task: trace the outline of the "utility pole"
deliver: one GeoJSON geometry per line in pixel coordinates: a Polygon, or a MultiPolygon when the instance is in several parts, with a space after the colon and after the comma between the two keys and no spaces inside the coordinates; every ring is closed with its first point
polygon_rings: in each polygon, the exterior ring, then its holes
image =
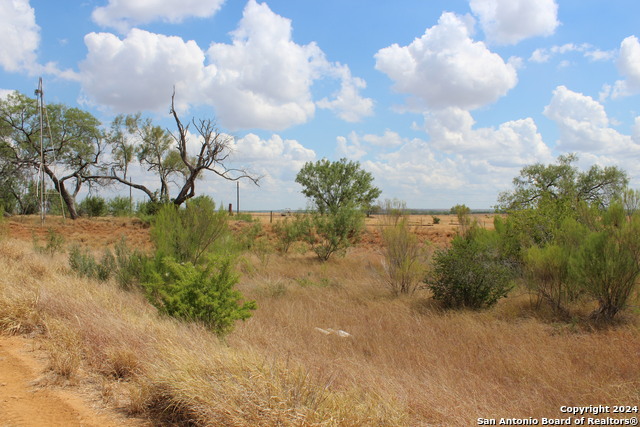
{"type": "Polygon", "coordinates": [[[239,193],[240,195],[239,188],[239,181],[236,181],[237,187],[237,197],[236,212],[238,216],[239,214],[239,193]]]}
{"type": "Polygon", "coordinates": [[[41,224],[44,225],[45,221],[45,197],[44,160],[43,137],[44,126],[43,125],[44,103],[42,78],[40,76],[38,87],[35,92],[38,97],[38,104],[40,124],[40,165],[38,175],[40,198],[40,208],[41,224]]]}

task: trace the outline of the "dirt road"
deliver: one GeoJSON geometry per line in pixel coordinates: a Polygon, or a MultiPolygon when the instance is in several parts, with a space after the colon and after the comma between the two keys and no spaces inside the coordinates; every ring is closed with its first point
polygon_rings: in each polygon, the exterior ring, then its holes
{"type": "Polygon", "coordinates": [[[32,341],[25,338],[0,336],[0,427],[45,426],[49,427],[60,426],[70,427],[75,426],[140,426],[141,424],[128,419],[117,413],[104,409],[99,409],[76,389],[74,392],[62,389],[54,389],[35,385],[37,379],[43,376],[46,364],[36,356],[32,341]]]}

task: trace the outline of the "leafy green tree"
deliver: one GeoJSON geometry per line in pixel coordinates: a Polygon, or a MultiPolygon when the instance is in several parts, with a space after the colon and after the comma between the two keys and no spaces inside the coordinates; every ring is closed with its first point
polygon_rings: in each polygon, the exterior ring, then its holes
{"type": "Polygon", "coordinates": [[[95,170],[95,174],[92,178],[110,182],[116,182],[141,191],[145,193],[151,202],[158,203],[165,203],[169,201],[170,193],[170,182],[182,176],[184,169],[180,159],[180,155],[173,145],[173,139],[170,133],[159,126],[154,125],[151,119],[143,118],[139,113],[134,115],[119,115],[113,121],[107,138],[114,162],[110,164],[105,163],[95,170]],[[127,175],[129,166],[135,159],[142,168],[155,174],[159,181],[159,188],[154,189],[142,184],[131,181],[127,175]]]}
{"type": "Polygon", "coordinates": [[[104,135],[100,128],[100,122],[88,112],[75,108],[69,108],[61,104],[51,104],[46,106],[46,116],[44,133],[42,137],[45,142],[44,151],[41,155],[40,144],[41,132],[37,101],[15,91],[0,101],[0,154],[3,164],[9,164],[17,172],[33,176],[41,168],[52,182],[55,189],[61,196],[72,219],[78,218],[74,200],[84,183],[91,185],[97,182],[89,178],[92,168],[100,163],[105,147],[104,135]]]}
{"type": "MultiPolygon", "coordinates": [[[[116,164],[113,169],[121,170],[123,174],[123,180],[128,181],[128,174],[129,166],[133,161],[135,157],[135,145],[129,141],[123,129],[128,125],[127,120],[128,116],[118,115],[112,123],[109,135],[110,141],[112,145],[112,154],[116,164]]],[[[132,188],[134,187],[129,186],[129,204],[128,209],[130,215],[133,210],[133,205],[132,188]]]]}
{"type": "Polygon", "coordinates": [[[626,188],[621,197],[621,201],[626,211],[626,215],[630,217],[635,213],[640,211],[640,190],[636,189],[626,188]]]}
{"type": "Polygon", "coordinates": [[[550,200],[566,200],[576,203],[584,202],[604,208],[620,195],[626,187],[628,180],[626,173],[622,170],[614,166],[602,167],[595,165],[585,172],[581,172],[574,164],[579,158],[574,154],[560,155],[556,164],[544,165],[540,163],[524,167],[521,171],[519,176],[513,179],[514,190],[504,192],[499,195],[497,209],[504,211],[510,211],[536,208],[550,200]]]}
{"type": "Polygon", "coordinates": [[[523,251],[534,245],[542,247],[553,242],[564,221],[568,218],[572,218],[579,222],[587,221],[594,216],[586,214],[590,209],[603,209],[620,198],[628,182],[627,173],[616,167],[602,167],[595,165],[586,171],[580,171],[574,163],[579,159],[573,154],[559,156],[556,164],[544,165],[540,163],[524,167],[518,177],[514,178],[512,190],[501,193],[498,198],[497,210],[509,213],[506,219],[496,217],[495,222],[496,228],[503,239],[502,243],[504,253],[508,255],[514,263],[522,263],[523,251]]]}
{"type": "Polygon", "coordinates": [[[336,162],[332,162],[324,158],[314,163],[308,161],[297,175],[295,181],[303,187],[302,193],[311,200],[315,207],[321,214],[330,213],[336,213],[343,205],[350,204],[366,212],[381,193],[379,189],[373,186],[373,178],[372,174],[361,169],[359,162],[349,161],[344,158],[336,162]]]}

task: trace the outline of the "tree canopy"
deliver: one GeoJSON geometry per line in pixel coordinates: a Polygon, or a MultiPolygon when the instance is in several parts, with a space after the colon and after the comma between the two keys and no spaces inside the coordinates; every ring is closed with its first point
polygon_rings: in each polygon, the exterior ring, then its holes
{"type": "MultiPolygon", "coordinates": [[[[0,156],[3,169],[22,176],[22,179],[5,181],[4,185],[24,185],[24,179],[29,176],[33,177],[41,169],[52,181],[55,189],[62,197],[72,218],[76,218],[75,198],[84,182],[93,183],[86,178],[90,175],[92,167],[99,163],[105,150],[104,134],[100,128],[100,122],[88,112],[60,104],[46,105],[44,113],[48,119],[44,123],[41,134],[40,116],[37,101],[22,94],[15,92],[0,100],[0,156]],[[40,150],[40,137],[45,141],[42,154],[40,150]]],[[[18,195],[18,188],[12,188],[13,194],[18,195]]]]}
{"type": "Polygon", "coordinates": [[[174,95],[171,100],[171,110],[177,129],[175,134],[153,123],[151,119],[142,118],[141,114],[116,116],[109,129],[103,129],[100,121],[86,111],[61,104],[47,105],[42,112],[38,101],[15,91],[0,101],[0,202],[12,210],[17,208],[22,213],[34,213],[38,208],[34,198],[36,177],[40,172],[49,177],[56,192],[60,194],[72,219],[77,218],[76,197],[83,186],[122,184],[144,192],[152,202],[167,202],[171,200],[178,205],[195,196],[196,180],[202,178],[207,170],[227,180],[248,179],[257,184],[258,179],[243,170],[228,167],[232,137],[220,131],[211,119],[193,120],[184,126],[174,108],[174,95]],[[148,185],[146,180],[133,181],[129,165],[136,163],[159,178],[158,189],[148,185]],[[177,187],[178,193],[171,199],[170,187],[177,187]],[[41,154],[41,138],[45,144],[41,154]],[[195,131],[189,132],[190,124],[195,131]]]}
{"type": "Polygon", "coordinates": [[[303,186],[302,193],[311,200],[317,210],[321,213],[335,213],[343,206],[350,203],[364,210],[368,209],[382,192],[373,185],[373,178],[372,174],[361,169],[359,162],[351,161],[343,158],[336,162],[323,159],[316,162],[307,162],[296,176],[296,182],[303,186]]]}
{"type": "Polygon", "coordinates": [[[513,179],[514,190],[504,192],[499,195],[497,209],[509,211],[536,208],[547,201],[565,201],[573,205],[580,202],[603,208],[609,205],[615,198],[620,196],[628,183],[628,178],[626,172],[614,166],[601,167],[596,164],[582,173],[575,164],[578,159],[577,155],[572,154],[558,156],[556,164],[544,165],[540,163],[527,166],[522,169],[519,176],[513,179]]]}

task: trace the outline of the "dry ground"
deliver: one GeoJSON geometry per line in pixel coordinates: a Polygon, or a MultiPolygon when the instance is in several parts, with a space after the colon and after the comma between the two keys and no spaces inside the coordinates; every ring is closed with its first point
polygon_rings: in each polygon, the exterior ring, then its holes
{"type": "MultiPolygon", "coordinates": [[[[71,276],[62,254],[51,257],[31,251],[32,231],[44,237],[49,226],[63,234],[69,243],[76,240],[97,249],[115,243],[123,232],[136,247],[149,248],[148,231],[137,219],[106,219],[59,222],[52,218],[41,228],[37,217],[10,221],[10,235],[21,238],[0,243],[0,325],[0,329],[30,333],[49,343],[49,371],[82,384],[89,382],[104,401],[128,413],[144,413],[155,418],[177,414],[205,425],[424,425],[459,426],[476,425],[476,418],[525,417],[567,418],[558,409],[564,405],[636,405],[640,403],[640,331],[637,307],[627,311],[621,324],[598,330],[579,324],[557,323],[533,311],[527,294],[517,290],[491,310],[480,312],[442,312],[432,303],[425,289],[410,297],[392,298],[380,279],[380,249],[375,219],[370,219],[364,243],[350,250],[347,257],[319,263],[312,254],[245,254],[239,265],[242,275],[239,287],[246,296],[257,300],[259,308],[251,319],[239,324],[223,345],[202,329],[160,317],[139,297],[109,284],[89,282],[71,276]],[[349,332],[345,338],[318,329],[349,332]],[[163,407],[161,403],[170,398],[173,406],[163,407]],[[72,363],[60,359],[70,352],[72,363]],[[70,347],[79,349],[77,353],[64,351],[70,347]]],[[[442,246],[456,233],[455,217],[442,215],[440,225],[431,225],[431,216],[411,217],[416,233],[442,246]]],[[[491,218],[481,214],[478,219],[491,227],[491,218]]],[[[269,223],[269,214],[260,216],[263,223],[269,223]]]]}

